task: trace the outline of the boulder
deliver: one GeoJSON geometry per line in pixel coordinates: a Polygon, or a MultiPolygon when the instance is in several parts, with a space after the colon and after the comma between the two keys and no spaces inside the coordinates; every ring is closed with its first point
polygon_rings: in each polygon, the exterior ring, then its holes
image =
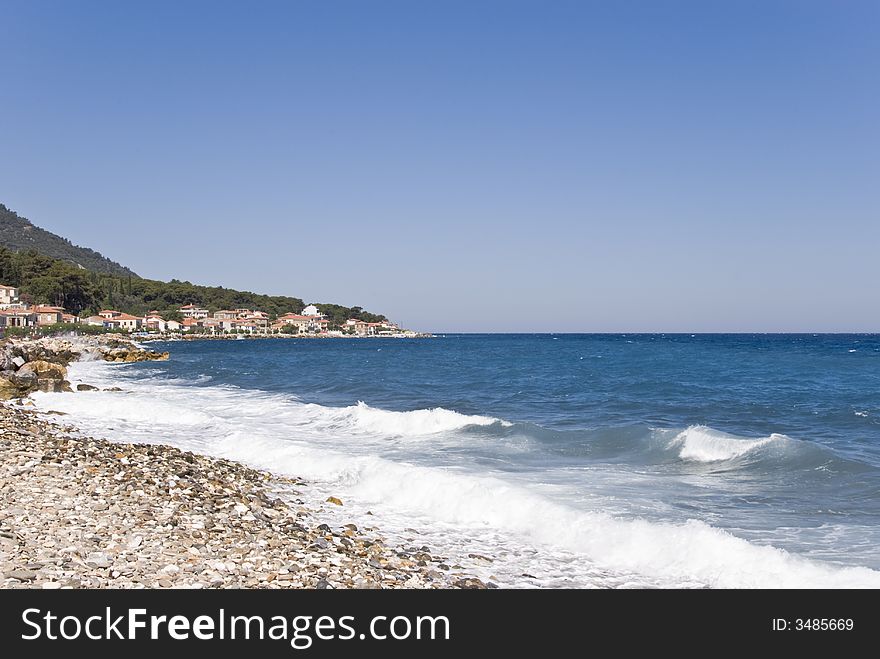
{"type": "Polygon", "coordinates": [[[18,373],[35,373],[38,380],[64,380],[67,375],[67,369],[63,365],[43,360],[28,361],[19,369],[18,373]]]}
{"type": "Polygon", "coordinates": [[[76,390],[81,392],[84,391],[94,391],[98,390],[98,387],[97,387],[87,384],[82,383],[77,385],[76,390]]]}
{"type": "Polygon", "coordinates": [[[0,400],[8,400],[20,397],[21,393],[19,387],[14,383],[8,379],[0,376],[0,400]]]}
{"type": "Polygon", "coordinates": [[[37,382],[37,388],[41,391],[52,393],[59,393],[63,392],[68,393],[73,391],[69,382],[65,380],[45,379],[39,379],[37,382]]]}
{"type": "Polygon", "coordinates": [[[11,360],[12,363],[16,369],[20,369],[26,362],[26,361],[23,357],[19,356],[15,357],[11,360]]]}
{"type": "Polygon", "coordinates": [[[20,370],[6,377],[22,389],[32,389],[36,387],[38,379],[37,374],[31,371],[22,371],[20,370]]]}

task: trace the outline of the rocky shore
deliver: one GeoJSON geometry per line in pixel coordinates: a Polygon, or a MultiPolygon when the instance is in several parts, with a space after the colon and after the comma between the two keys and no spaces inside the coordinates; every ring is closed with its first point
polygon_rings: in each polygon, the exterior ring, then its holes
{"type": "Polygon", "coordinates": [[[47,338],[35,340],[10,338],[0,343],[0,400],[20,398],[38,390],[56,392],[69,392],[72,388],[67,380],[67,365],[76,360],[101,360],[120,363],[168,359],[170,353],[147,350],[123,338],[112,335],[100,335],[95,337],[47,338]]]}
{"type": "MultiPolygon", "coordinates": [[[[386,543],[377,529],[362,529],[353,524],[331,526],[322,519],[321,509],[307,509],[299,495],[309,486],[301,480],[278,477],[231,461],[197,455],[168,446],[122,444],[82,437],[75,427],[37,413],[25,401],[0,403],[0,588],[229,588],[485,588],[487,584],[461,573],[426,546],[399,547],[386,543]]],[[[14,341],[0,346],[0,359],[26,361],[4,370],[0,377],[22,391],[16,375],[28,364],[42,362],[64,368],[72,359],[85,357],[117,361],[167,358],[167,354],[145,351],[131,343],[90,338],[86,340],[14,341]]],[[[65,391],[64,380],[46,376],[47,369],[31,368],[39,377],[26,379],[27,389],[47,387],[49,391],[65,391]]],[[[326,505],[337,506],[343,503],[331,496],[326,505]]]]}

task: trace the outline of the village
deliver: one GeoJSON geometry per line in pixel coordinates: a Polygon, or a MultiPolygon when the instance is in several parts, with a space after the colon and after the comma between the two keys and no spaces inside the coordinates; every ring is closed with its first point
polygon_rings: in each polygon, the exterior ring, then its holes
{"type": "Polygon", "coordinates": [[[97,315],[82,317],[67,313],[61,306],[31,305],[21,301],[17,287],[0,285],[0,330],[11,328],[36,328],[63,325],[76,325],[137,334],[223,336],[273,336],[350,337],[386,337],[411,338],[425,335],[406,330],[391,322],[368,322],[355,318],[348,319],[342,326],[331,329],[330,322],[315,305],[308,305],[299,313],[285,313],[272,319],[268,313],[259,310],[243,308],[211,312],[194,304],[187,304],[178,308],[179,320],[163,318],[157,310],[140,317],[110,309],[101,310],[97,315]]]}

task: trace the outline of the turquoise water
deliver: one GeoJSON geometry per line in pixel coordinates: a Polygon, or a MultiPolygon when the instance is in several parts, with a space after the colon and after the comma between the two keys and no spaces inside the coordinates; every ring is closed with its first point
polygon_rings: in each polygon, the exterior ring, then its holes
{"type": "Polygon", "coordinates": [[[879,585],[880,543],[880,335],[450,335],[433,339],[299,340],[172,342],[170,361],[126,366],[82,365],[81,380],[121,383],[127,394],[45,395],[40,403],[77,413],[90,430],[156,442],[159,435],[186,446],[305,476],[321,488],[345,495],[350,516],[370,511],[390,529],[421,525],[464,557],[476,548],[497,558],[488,571],[505,585],[574,586],[742,586],[879,585]]]}

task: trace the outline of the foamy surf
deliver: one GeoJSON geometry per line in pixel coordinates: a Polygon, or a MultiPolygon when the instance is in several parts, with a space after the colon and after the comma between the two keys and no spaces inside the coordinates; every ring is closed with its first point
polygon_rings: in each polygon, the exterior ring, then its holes
{"type": "Polygon", "coordinates": [[[668,447],[678,450],[678,454],[681,459],[699,462],[714,462],[730,460],[743,456],[760,448],[773,444],[782,444],[793,441],[784,435],[778,434],[773,434],[767,437],[755,439],[747,439],[722,432],[706,426],[691,426],[674,437],[668,447]]]}
{"type": "MultiPolygon", "coordinates": [[[[378,409],[364,404],[338,408],[303,403],[290,396],[243,390],[226,386],[201,386],[128,375],[130,368],[95,363],[73,365],[70,377],[102,386],[120,386],[126,391],[36,395],[37,407],[68,412],[87,433],[121,441],[162,442],[212,455],[231,458],[278,473],[301,476],[311,482],[319,500],[329,493],[345,499],[344,520],[373,525],[403,537],[418,527],[437,549],[458,557],[463,565],[474,550],[497,559],[491,567],[468,565],[468,569],[497,577],[503,585],[717,587],[880,587],[880,572],[861,567],[845,567],[807,558],[770,546],[759,545],[701,521],[672,522],[616,515],[572,497],[564,481],[552,482],[528,472],[504,472],[461,461],[429,459],[421,442],[408,453],[383,451],[386,437],[432,439],[429,444],[462,451],[471,439],[465,431],[470,427],[489,427],[503,422],[493,417],[466,415],[442,408],[401,412],[378,409]]],[[[795,441],[779,435],[756,439],[740,438],[699,425],[678,433],[668,445],[684,461],[713,462],[736,459],[771,445],[795,441]]]]}

